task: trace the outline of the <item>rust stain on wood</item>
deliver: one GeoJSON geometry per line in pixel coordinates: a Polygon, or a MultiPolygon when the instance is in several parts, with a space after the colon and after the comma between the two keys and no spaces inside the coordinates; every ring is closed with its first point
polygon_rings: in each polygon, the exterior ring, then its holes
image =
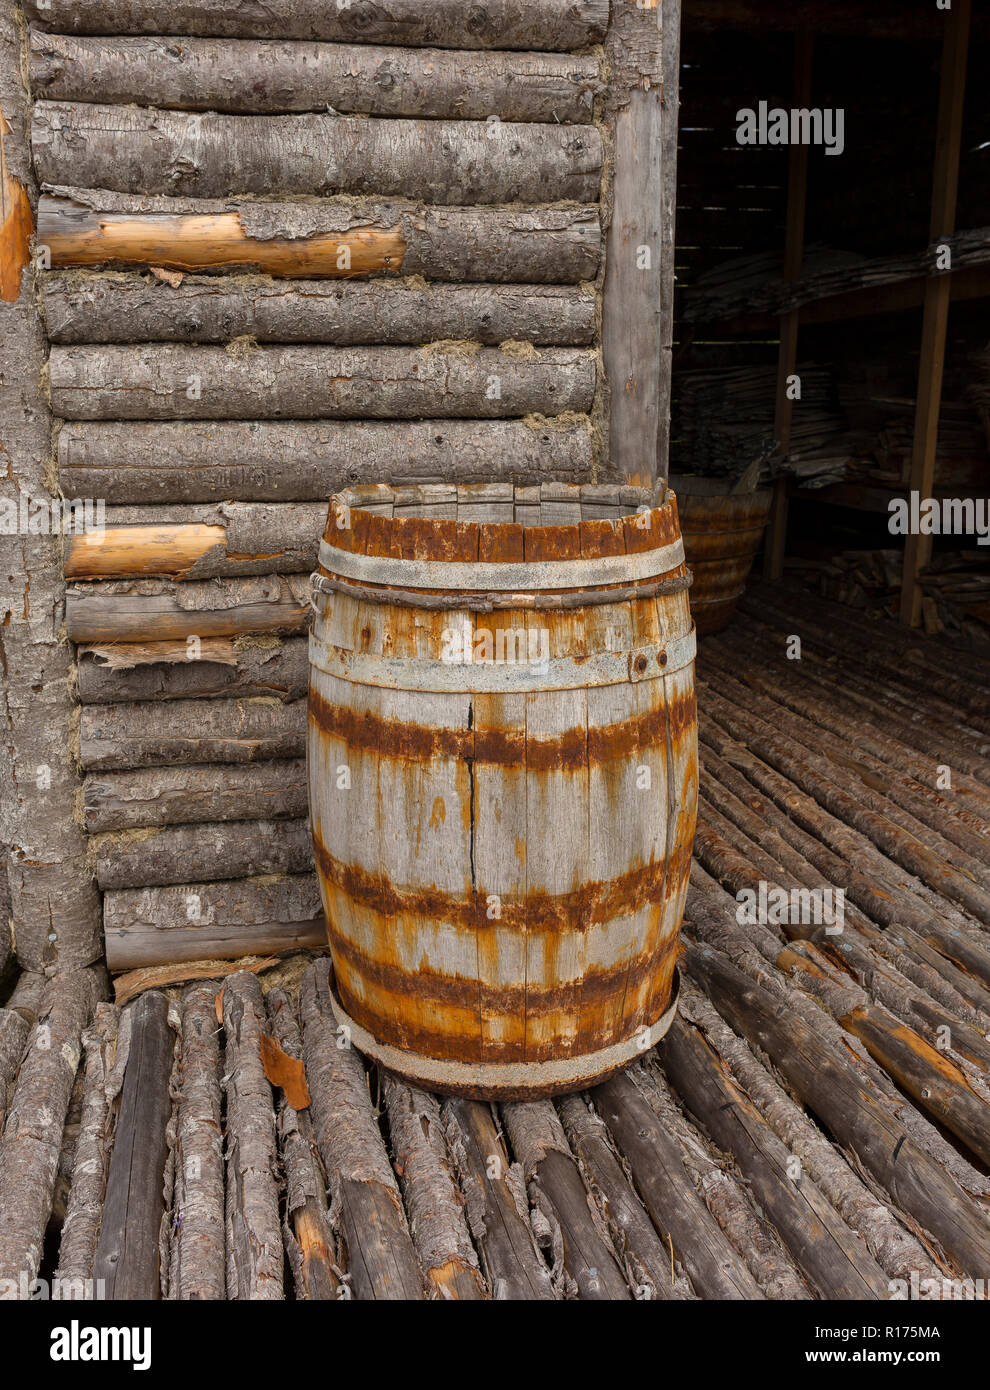
{"type": "Polygon", "coordinates": [[[0,109],[0,301],[15,302],[19,297],[23,270],[30,262],[30,240],[33,233],[33,221],[30,203],[26,189],[9,171],[6,150],[6,138],[12,131],[0,109]]]}

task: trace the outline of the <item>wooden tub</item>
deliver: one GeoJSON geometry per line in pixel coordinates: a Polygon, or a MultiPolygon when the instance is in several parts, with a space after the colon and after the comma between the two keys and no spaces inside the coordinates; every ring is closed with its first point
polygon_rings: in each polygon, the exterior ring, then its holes
{"type": "Polygon", "coordinates": [[[691,475],[671,476],[670,483],[677,495],[686,558],[693,575],[690,603],[698,635],[723,629],[731,622],[737,603],[744,590],[766,526],[773,495],[771,488],[732,494],[723,480],[691,475]]]}

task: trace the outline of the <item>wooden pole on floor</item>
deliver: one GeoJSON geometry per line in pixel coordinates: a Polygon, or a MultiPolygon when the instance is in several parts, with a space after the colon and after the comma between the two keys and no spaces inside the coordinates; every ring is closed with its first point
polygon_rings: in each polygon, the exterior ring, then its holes
{"type": "MultiPolygon", "coordinates": [[[[930,243],[954,232],[971,12],[971,0],[957,0],[947,15],[941,66],[930,229],[930,243]]],[[[937,441],[949,307],[952,285],[951,271],[933,274],[926,282],[922,326],[918,386],[909,492],[917,492],[920,498],[930,497],[934,488],[937,441]]],[[[899,618],[906,625],[917,626],[921,618],[922,594],[918,580],[921,570],[930,562],[932,536],[909,534],[905,545],[899,618]]]]}

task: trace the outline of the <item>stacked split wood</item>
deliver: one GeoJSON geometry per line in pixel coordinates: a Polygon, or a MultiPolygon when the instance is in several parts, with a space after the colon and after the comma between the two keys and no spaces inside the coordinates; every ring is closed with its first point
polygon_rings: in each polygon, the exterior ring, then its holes
{"type": "MultiPolygon", "coordinates": [[[[66,627],[77,653],[83,807],[112,969],[284,950],[323,939],[307,835],[303,752],[307,588],[331,492],[362,482],[465,484],[502,479],[530,487],[645,471],[628,452],[662,437],[661,378],[631,390],[638,365],[621,358],[629,294],[645,292],[642,268],[631,278],[621,247],[612,257],[612,291],[602,312],[607,217],[623,219],[662,165],[659,144],[642,170],[625,160],[614,184],[604,156],[610,121],[627,122],[627,144],[659,111],[660,23],[631,3],[445,5],[218,7],[191,0],[176,12],[109,0],[104,5],[31,4],[32,159],[40,191],[37,232],[59,484],[64,496],[106,503],[98,525],[65,541],[66,627]],[[599,355],[603,337],[625,387],[610,421],[599,355]],[[628,427],[644,410],[650,437],[628,427]],[[607,94],[601,42],[611,45],[607,94]],[[649,42],[625,41],[646,23],[649,42]]],[[[670,223],[651,208],[622,234],[652,251],[646,276],[660,295],[670,223]]],[[[676,11],[670,6],[670,50],[676,54],[676,11]]]]}

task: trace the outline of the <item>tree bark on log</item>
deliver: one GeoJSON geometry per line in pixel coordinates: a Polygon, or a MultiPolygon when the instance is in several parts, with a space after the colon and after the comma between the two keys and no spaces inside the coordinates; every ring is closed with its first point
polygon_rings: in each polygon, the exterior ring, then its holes
{"type": "Polygon", "coordinates": [[[58,435],[59,480],[66,496],[104,498],[109,504],[186,503],[205,501],[323,501],[351,484],[381,482],[396,485],[510,480],[526,486],[551,481],[582,483],[590,480],[593,460],[590,420],[565,416],[547,420],[426,420],[397,423],[368,421],[168,422],[157,423],[67,422],[58,435]]]}
{"type": "Polygon", "coordinates": [[[356,199],[287,203],[187,200],[162,197],[136,197],[69,187],[39,200],[37,242],[48,249],[51,266],[149,266],[182,271],[252,270],[276,277],[348,279],[365,275],[405,275],[458,283],[467,281],[526,284],[574,284],[595,279],[603,249],[599,207],[461,208],[418,206],[409,202],[384,204],[356,199]]]}
{"type": "Polygon", "coordinates": [[[307,819],[185,825],[131,835],[110,833],[91,842],[97,865],[97,880],[102,890],[164,885],[259,876],[266,874],[305,873],[313,870],[313,846],[307,819]]]}
{"type": "Polygon", "coordinates": [[[16,1081],[30,1033],[36,1023],[46,981],[42,973],[25,971],[20,976],[4,1008],[0,1009],[0,1136],[2,1136],[7,1114],[12,1100],[16,1081]]]}
{"type": "Polygon", "coordinates": [[[186,767],[149,768],[119,773],[91,774],[84,782],[84,817],[88,833],[142,829],[146,827],[303,817],[308,811],[305,761],[269,761],[255,765],[214,764],[186,767]]]}
{"type": "Polygon", "coordinates": [[[158,703],[82,707],[80,727],[80,760],[86,771],[110,771],[162,764],[238,763],[302,757],[305,749],[306,709],[302,702],[287,705],[278,700],[256,700],[174,701],[164,706],[158,703]]]}
{"type": "Polygon", "coordinates": [[[180,1006],[180,1038],[177,1065],[178,1097],[175,1136],[175,1178],[170,1253],[169,1297],[180,1300],[220,1300],[226,1297],[225,1210],[220,1033],[216,1010],[217,986],[215,982],[191,985],[183,991],[180,1006]]]}
{"type": "Polygon", "coordinates": [[[79,37],[33,31],[31,35],[31,89],[48,100],[107,103],[242,114],[325,112],[328,106],[339,113],[425,119],[591,122],[594,100],[602,86],[595,57],[534,52],[452,52],[434,49],[294,42],[286,39],[245,40],[183,37],[182,41],[155,38],[79,37]]]}
{"type": "Polygon", "coordinates": [[[219,637],[200,644],[198,657],[192,660],[186,643],[89,646],[77,651],[77,686],[81,704],[109,704],[194,698],[276,698],[289,703],[305,698],[308,685],[308,654],[305,640],[269,638],[233,640],[219,637]]]}
{"type": "Polygon", "coordinates": [[[763,1293],[739,1254],[734,1249],[698,1195],[686,1174],[679,1151],[629,1077],[621,1074],[594,1089],[592,1099],[626,1159],[639,1193],[661,1235],[666,1235],[701,1298],[762,1300],[763,1293]]]}
{"type": "Polygon", "coordinates": [[[261,1037],[267,1026],[263,994],[256,975],[240,972],[225,978],[222,993],[222,1009],[225,1041],[223,1085],[226,1097],[226,1239],[227,1297],[234,1300],[277,1301],[283,1299],[283,1253],[276,1178],[277,1162],[272,1088],[265,1074],[261,1053],[261,1037]]]}
{"type": "MultiPolygon", "coordinates": [[[[18,960],[24,969],[77,968],[97,959],[100,952],[100,898],[87,868],[85,838],[71,813],[79,783],[70,748],[73,701],[70,691],[71,651],[62,631],[64,597],[58,528],[50,524],[4,537],[6,582],[0,601],[0,664],[5,676],[0,692],[0,758],[7,770],[8,784],[0,801],[0,843],[7,851],[7,877],[18,960]]],[[[52,460],[52,419],[42,382],[46,348],[35,298],[35,278],[29,250],[35,193],[27,139],[27,94],[22,81],[23,21],[15,0],[0,0],[0,418],[3,422],[0,503],[5,509],[31,505],[34,519],[53,519],[52,500],[57,488],[52,460]]]]}
{"type": "Polygon", "coordinates": [[[206,639],[268,633],[296,633],[305,630],[310,609],[308,577],[268,575],[261,578],[182,583],[154,580],[96,583],[69,590],[66,599],[66,625],[69,638],[76,643],[187,642],[192,637],[206,639]]]}
{"type": "Polygon", "coordinates": [[[612,1249],[607,1230],[582,1179],[559,1118],[550,1100],[501,1105],[501,1114],[517,1161],[521,1164],[534,1207],[543,1214],[550,1231],[550,1249],[558,1256],[580,1299],[599,1301],[618,1301],[630,1299],[629,1287],[612,1249]]]}
{"type": "Polygon", "coordinates": [[[103,1282],[106,1298],[124,1300],[157,1300],[162,1295],[161,1230],[165,1210],[164,1178],[168,1149],[167,1131],[170,1115],[170,1085],[175,1039],[168,1020],[169,1002],[162,993],[148,992],[127,1007],[130,1014],[127,1056],[101,1226],[94,1263],[94,1280],[103,1282]]]}
{"type": "Polygon", "coordinates": [[[388,1116],[390,1140],[409,1215],[410,1230],[422,1266],[438,1300],[480,1300],[488,1297],[462,1208],[464,1202],[454,1176],[452,1161],[443,1132],[440,1104],[435,1096],[406,1084],[383,1071],[380,1079],[388,1116]]]}
{"type": "Polygon", "coordinates": [[[89,1022],[103,983],[99,973],[93,970],[63,972],[46,983],[39,1005],[38,1019],[31,1031],[10,1102],[0,1147],[0,1286],[19,1291],[22,1278],[32,1285],[38,1273],[51,1208],[64,1124],[81,1053],[81,1033],[89,1022]]]}
{"type": "Polygon", "coordinates": [[[311,1092],[313,1124],[333,1200],[333,1214],[345,1238],[351,1287],[357,1299],[424,1299],[424,1279],[409,1232],[396,1179],[387,1155],[368,1091],[368,1079],[359,1055],[338,1026],[331,1002],[329,964],[321,960],[309,968],[303,978],[300,999],[307,1076],[311,1092]]]}
{"type": "Polygon", "coordinates": [[[61,1234],[56,1276],[61,1298],[92,1299],[95,1256],[103,1215],[108,1171],[117,1115],[110,1086],[111,1068],[117,1045],[119,1012],[112,1004],[97,1004],[93,1023],[82,1035],[85,1054],[83,1106],[73,1165],[67,1212],[61,1234]]]}
{"type": "Polygon", "coordinates": [[[558,1295],[549,1270],[537,1248],[530,1222],[524,1179],[519,1166],[511,1163],[492,1119],[491,1108],[478,1102],[454,1098],[443,1101],[442,1116],[444,1131],[466,1201],[466,1217],[488,1285],[497,1301],[554,1300],[558,1295]]]}
{"type": "Polygon", "coordinates": [[[530,361],[495,349],[465,350],[438,343],[424,349],[398,348],[337,349],[321,347],[261,347],[237,358],[222,348],[148,344],[136,346],[53,347],[48,364],[52,409],[67,419],[111,419],[315,419],[338,418],[399,419],[438,416],[481,419],[590,410],[594,397],[596,373],[595,353],[581,349],[545,349],[530,361]]]}
{"type": "MultiPolygon", "coordinates": [[[[314,0],[278,0],[277,4],[226,0],[208,4],[201,0],[184,0],[166,16],[172,33],[266,39],[274,31],[284,38],[305,39],[472,49],[530,49],[565,52],[600,41],[608,21],[608,0],[571,0],[564,6],[557,0],[488,0],[483,9],[455,0],[354,0],[339,8],[314,0]]],[[[61,33],[98,34],[159,34],[166,18],[151,0],[51,0],[47,5],[28,0],[27,11],[33,21],[61,33]]]]}
{"type": "Polygon", "coordinates": [[[579,1095],[564,1097],[558,1105],[565,1132],[592,1193],[597,1196],[630,1285],[638,1301],[661,1300],[681,1300],[694,1298],[689,1283],[682,1274],[672,1278],[670,1254],[627,1179],[603,1121],[579,1095]]]}
{"type": "Polygon", "coordinates": [[[956,1182],[916,1144],[893,1113],[883,1108],[865,1089],[860,1076],[840,1051],[793,1013],[782,1015],[776,1000],[711,947],[688,946],[686,958],[689,970],[722,1015],[752,1044],[761,1048],[843,1147],[851,1148],[866,1170],[890,1193],[899,1207],[931,1233],[964,1271],[986,1267],[990,1254],[990,1222],[956,1182]]]}
{"type": "Polygon", "coordinates": [[[326,946],[326,934],[316,875],[304,874],[275,877],[141,889],[109,890],[104,897],[107,963],[112,971],[206,959],[235,959],[242,955],[276,953],[300,948],[321,949],[326,946]]]}
{"type": "MultiPolygon", "coordinates": [[[[328,1301],[339,1297],[341,1287],[336,1246],[328,1209],[326,1183],[313,1131],[312,1119],[309,1108],[295,1110],[284,1093],[278,1101],[277,1132],[285,1181],[283,1232],[297,1299],[328,1301]]],[[[266,1006],[276,1039],[285,1053],[295,1059],[302,1059],[303,1051],[301,1035],[294,1004],[288,990],[275,986],[266,993],[266,1006]]]]}
{"type": "Polygon", "coordinates": [[[226,343],[247,336],[261,343],[319,343],[337,346],[414,345],[443,340],[470,341],[493,347],[507,340],[552,346],[588,346],[595,337],[596,296],[581,288],[562,285],[421,285],[408,279],[366,281],[278,281],[246,275],[232,277],[190,276],[173,287],[134,273],[63,271],[45,275],[42,284],[48,339],[57,344],[166,342],[226,343]]]}

